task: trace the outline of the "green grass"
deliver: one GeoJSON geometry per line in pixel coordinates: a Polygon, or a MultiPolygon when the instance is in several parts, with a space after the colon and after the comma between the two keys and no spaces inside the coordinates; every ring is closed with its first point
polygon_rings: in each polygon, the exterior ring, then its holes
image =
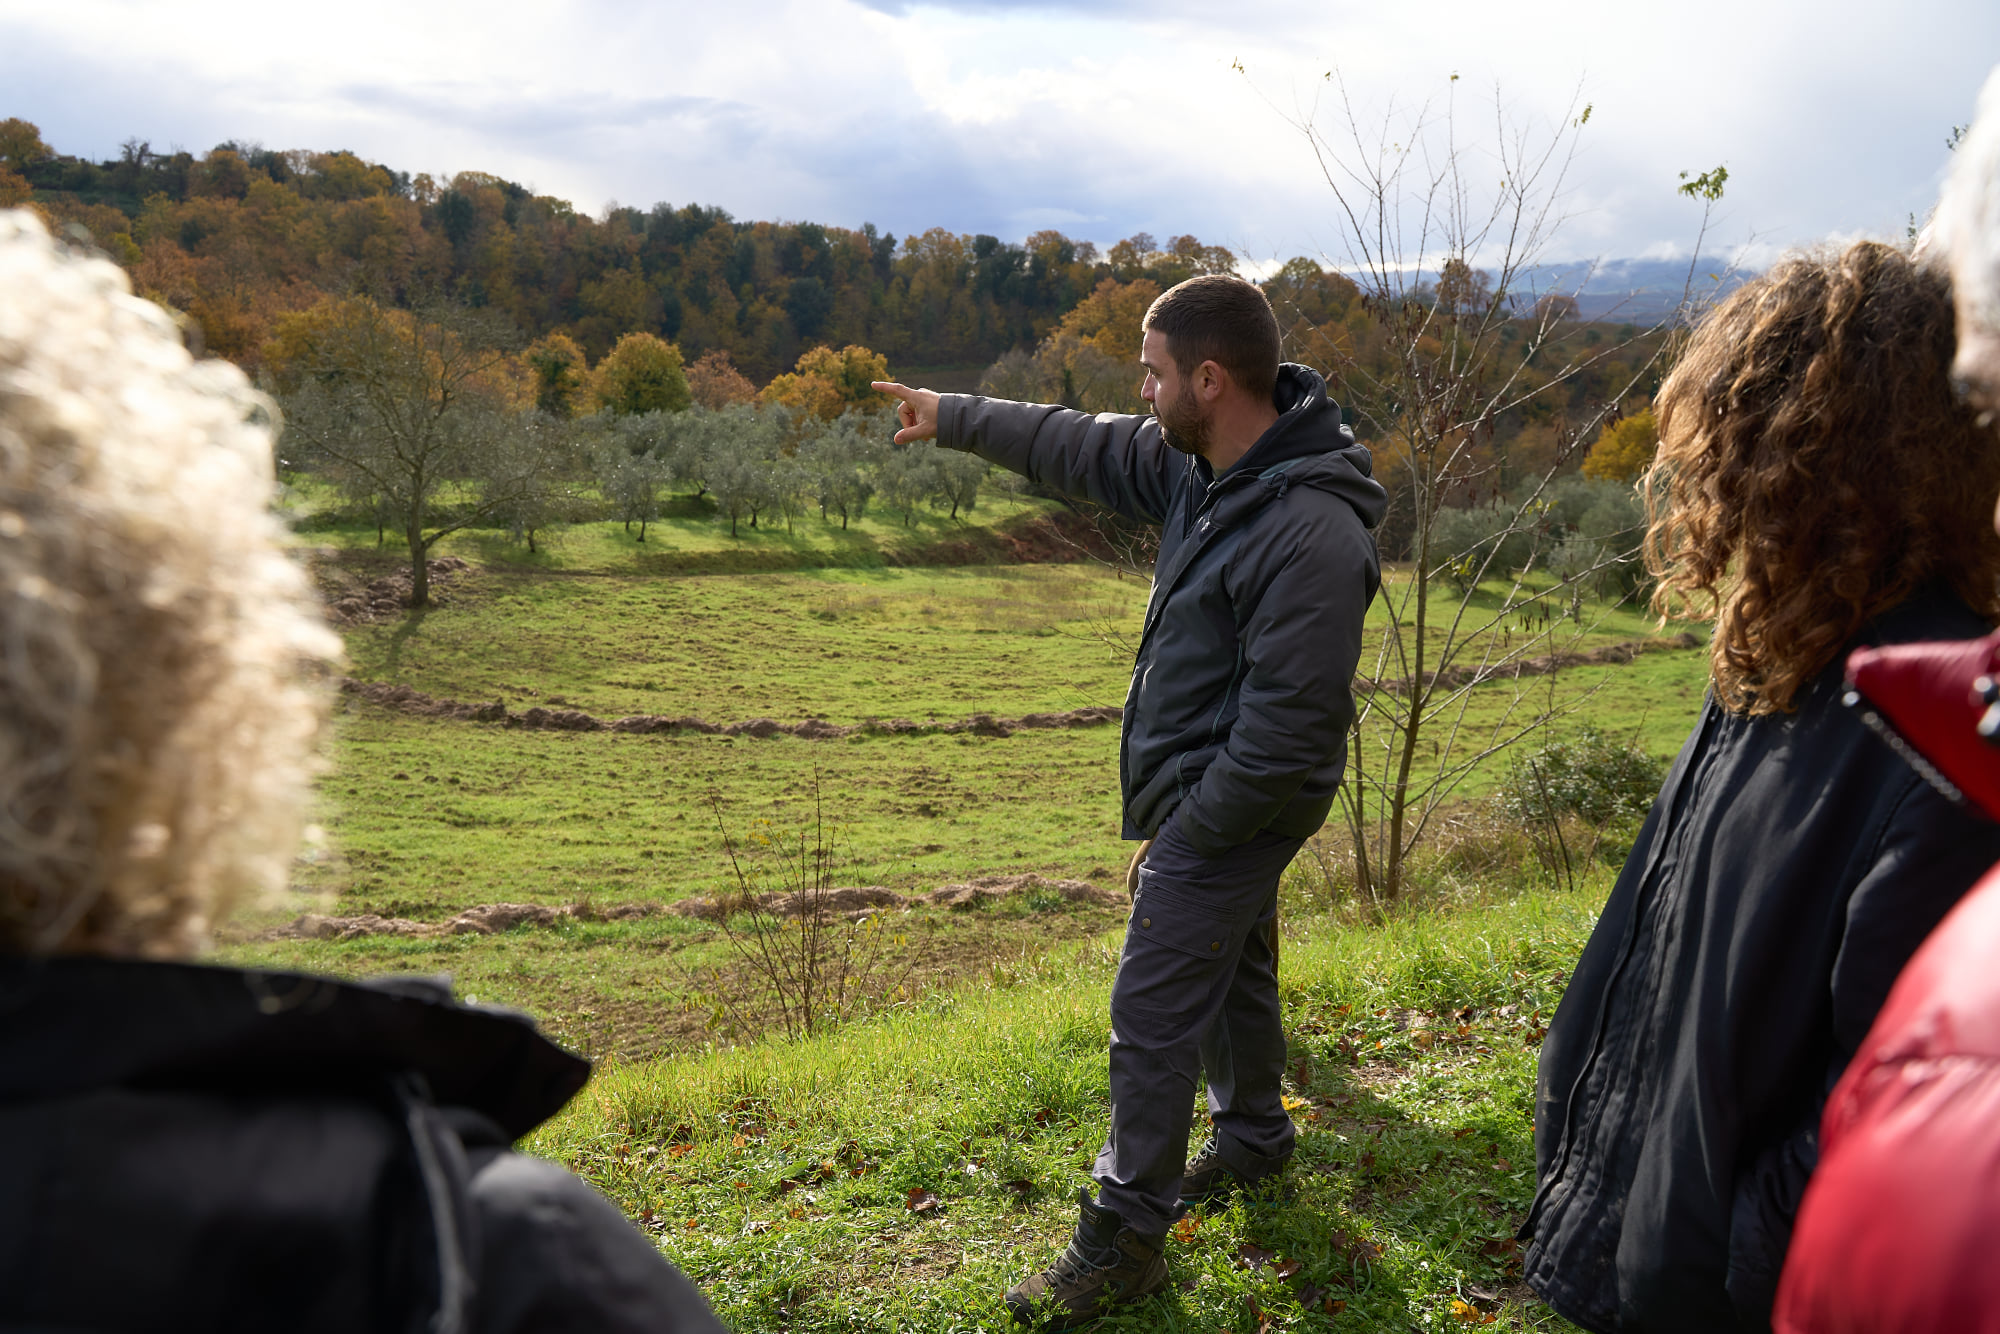
{"type": "MultiPolygon", "coordinates": [[[[610,1066],[527,1147],[574,1167],[651,1230],[736,1329],[949,1331],[1008,1329],[1000,1291],[1061,1248],[1106,1124],[1106,1007],[1116,942],[1109,936],[968,990],[933,996],[898,1013],[809,1040],[610,1066]],[[914,1190],[936,1193],[943,1207],[920,1214],[909,1207],[914,1190]]],[[[1301,1134],[1288,1196],[1206,1214],[1171,1241],[1169,1293],[1099,1329],[1256,1330],[1258,1308],[1297,1329],[1456,1328],[1455,1300],[1501,1329],[1568,1328],[1518,1289],[1509,1241],[1532,1195],[1532,1081],[1537,1044],[1605,888],[1601,875],[1569,895],[1541,888],[1440,912],[1402,914],[1379,926],[1296,921],[1282,963],[1292,1102],[1301,1134]],[[1301,1266],[1290,1282],[1238,1262],[1246,1244],[1301,1266]]]]}
{"type": "Polygon", "coordinates": [[[486,573],[472,576],[455,603],[398,622],[358,627],[347,635],[353,675],[464,700],[505,699],[520,708],[556,697],[604,718],[643,713],[699,716],[721,723],[750,719],[962,718],[979,711],[1007,715],[1123,703],[1146,585],[1087,565],[1017,565],[932,569],[833,570],[734,576],[555,578],[486,573]]]}
{"type": "MultiPolygon", "coordinates": [[[[967,560],[990,548],[998,531],[1059,510],[1053,503],[994,488],[958,519],[924,507],[909,518],[878,507],[842,528],[837,518],[822,521],[815,509],[787,526],[783,518],[765,515],[754,529],[744,518],[733,536],[726,519],[717,519],[712,501],[692,496],[670,496],[641,541],[638,526],[597,519],[551,527],[536,534],[536,551],[497,528],[471,527],[444,536],[432,547],[431,556],[457,555],[495,567],[550,572],[637,574],[723,573],[825,567],[867,568],[924,562],[951,563],[952,548],[965,548],[967,560]]],[[[308,548],[408,559],[402,535],[391,531],[380,544],[373,524],[343,520],[323,488],[309,483],[289,492],[287,510],[299,528],[297,540],[308,548]]]]}
{"type": "MultiPolygon", "coordinates": [[[[333,768],[320,785],[320,819],[329,837],[296,873],[307,907],[436,921],[483,902],[664,904],[733,887],[720,829],[742,842],[804,829],[817,802],[840,841],[839,881],[919,892],[982,874],[1031,871],[1116,885],[1131,849],[1119,839],[1115,727],[1023,731],[997,737],[859,735],[840,740],[528,731],[398,714],[346,697],[336,720],[333,768]]],[[[513,710],[559,701],[606,718],[641,712],[701,716],[713,721],[1004,716],[1122,702],[1145,588],[1093,565],[807,571],[675,578],[472,572],[440,609],[347,632],[354,674],[464,700],[505,699],[513,710]]],[[[683,1046],[706,1035],[692,971],[729,962],[724,945],[679,919],[662,917],[475,938],[237,941],[228,952],[238,962],[356,974],[384,971],[450,972],[480,995],[544,1015],[570,1039],[595,1050],[633,1052],[683,1046]]],[[[1702,653],[1648,653],[1629,666],[1576,669],[1525,683],[1580,705],[1576,717],[1671,755],[1700,704],[1702,653]]],[[[941,980],[978,965],[969,936],[986,929],[1013,951],[1012,925],[952,920],[921,967],[941,980]]],[[[1491,729],[1516,696],[1512,682],[1474,690],[1467,730],[1491,729]]],[[[1627,635],[1632,612],[1596,609],[1607,641],[1627,635]]],[[[1490,763],[1464,784],[1460,798],[1487,793],[1504,770],[1490,763]]],[[[298,910],[300,904],[246,918],[238,930],[255,932],[298,910]]]]}
{"type": "MultiPolygon", "coordinates": [[[[743,980],[715,927],[668,914],[463,936],[316,941],[240,938],[223,952],[231,962],[339,973],[451,973],[462,994],[526,1008],[569,1045],[609,1058],[581,1097],[528,1146],[576,1167],[646,1226],[741,1330],[1006,1329],[999,1292],[1060,1248],[1104,1129],[1106,1008],[1119,910],[1048,905],[1021,897],[975,913],[888,913],[885,963],[857,1023],[795,1044],[718,1026],[717,973],[743,980]],[[910,1191],[934,1191],[943,1209],[912,1212],[910,1191]]],[[[1254,1330],[1266,1314],[1294,1329],[1449,1328],[1493,1315],[1495,1328],[1567,1328],[1520,1290],[1507,1241],[1532,1192],[1530,1115],[1535,1047],[1608,882],[1599,866],[1571,893],[1536,886],[1514,865],[1441,857],[1417,901],[1376,926],[1340,920],[1309,857],[1287,872],[1284,990],[1301,1143],[1290,1196],[1204,1216],[1173,1243],[1171,1291],[1105,1329],[1254,1330]],[[1238,1261],[1250,1244],[1301,1266],[1288,1280],[1238,1261]]],[[[916,891],[983,873],[1030,870],[1117,884],[1130,848],[1117,839],[1116,728],[810,740],[530,731],[400,714],[344,697],[320,799],[326,840],[298,866],[297,887],[321,908],[437,920],[477,903],[667,903],[732,885],[710,797],[734,837],[751,847],[810,828],[816,803],[841,840],[841,881],[916,891]]],[[[1001,717],[1122,702],[1146,586],[1091,565],[803,568],[752,574],[646,574],[633,560],[569,549],[570,568],[474,570],[435,611],[348,631],[352,673],[456,699],[737,720],[1001,717]]],[[[1523,681],[1523,687],[1663,756],[1677,749],[1700,704],[1705,655],[1685,649],[1523,681]]],[[[1631,609],[1589,607],[1573,648],[1646,637],[1654,628],[1631,609]]],[[[1518,694],[1512,682],[1473,691],[1467,728],[1492,729],[1518,694]]],[[[1487,764],[1460,795],[1489,792],[1501,769],[1487,764]]]]}

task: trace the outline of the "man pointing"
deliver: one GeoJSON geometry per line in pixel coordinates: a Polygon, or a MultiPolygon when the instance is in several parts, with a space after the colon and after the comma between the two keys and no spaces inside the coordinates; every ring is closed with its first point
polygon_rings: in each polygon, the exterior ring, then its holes
{"type": "Polygon", "coordinates": [[[1282,1173],[1295,1135],[1280,1097],[1285,1058],[1273,931],[1278,878],[1306,838],[1323,824],[1342,775],[1364,613],[1380,582],[1372,529],[1387,499],[1317,372],[1279,361],[1279,327],[1262,291],[1239,278],[1211,274],[1179,284],[1158,297],[1146,315],[1141,363],[1150,415],[1103,415],[876,383],[900,399],[898,443],[935,439],[1162,531],[1155,575],[1123,719],[1120,770],[1124,837],[1152,840],[1138,871],[1132,913],[1111,1000],[1111,1131],[1096,1161],[1097,1200],[1082,1194],[1075,1236],[1058,1262],[1005,1294],[1016,1319],[1068,1327],[1165,1285],[1164,1234],[1185,1208],[1282,1173]],[[1195,1081],[1205,1072],[1213,1137],[1186,1162],[1195,1081]]]}

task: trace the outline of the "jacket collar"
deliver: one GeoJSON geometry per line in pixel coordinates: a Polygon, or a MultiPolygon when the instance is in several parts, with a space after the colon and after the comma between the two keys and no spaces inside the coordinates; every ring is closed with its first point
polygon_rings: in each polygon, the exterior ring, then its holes
{"type": "Polygon", "coordinates": [[[0,1104],[69,1096],[111,1087],[249,1091],[366,1091],[397,1075],[421,1074],[437,1103],[481,1111],[516,1138],[557,1112],[587,1081],[590,1064],[548,1041],[523,1014],[453,1002],[446,984],[428,979],[393,979],[377,984],[352,984],[314,975],[228,968],[200,964],[69,957],[46,958],[0,957],[0,1104]]]}

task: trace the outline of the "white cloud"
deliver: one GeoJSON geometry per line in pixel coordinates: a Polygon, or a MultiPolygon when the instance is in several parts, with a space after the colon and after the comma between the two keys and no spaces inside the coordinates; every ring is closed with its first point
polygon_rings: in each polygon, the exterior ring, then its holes
{"type": "Polygon", "coordinates": [[[339,10],[206,0],[170,5],[72,0],[61,6],[0,0],[0,115],[25,115],[61,150],[108,157],[128,134],[200,150],[231,136],[287,147],[347,147],[405,170],[496,172],[594,210],[607,200],[717,203],[739,216],[877,223],[900,234],[933,225],[1016,237],[1046,225],[1103,242],[1144,229],[1162,237],[1188,230],[1261,259],[1343,251],[1334,203],[1295,127],[1336,67],[1362,106],[1441,104],[1454,71],[1461,123],[1479,123],[1497,80],[1517,122],[1552,125],[1578,91],[1594,107],[1571,177],[1562,254],[1671,255],[1693,242],[1701,209],[1673,192],[1678,173],[1728,163],[1731,187],[1712,221],[1711,243],[1769,248],[1836,232],[1895,233],[1934,196],[1949,126],[1963,121],[2000,38],[2000,10],[1982,0],[1913,0],[1888,21],[1870,4],[1693,0],[1670,7],[1442,0],[1420,7],[1317,0],[1244,0],[1237,3],[916,4],[791,0],[751,7],[500,0],[475,10],[423,0],[353,0],[339,10]]]}

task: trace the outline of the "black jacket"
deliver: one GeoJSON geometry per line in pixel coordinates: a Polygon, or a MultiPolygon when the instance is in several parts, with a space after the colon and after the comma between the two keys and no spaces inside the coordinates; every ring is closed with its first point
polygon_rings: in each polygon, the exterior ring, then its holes
{"type": "Polygon", "coordinates": [[[137,961],[0,958],[0,1258],[0,1329],[119,1331],[512,1331],[568,1329],[721,1331],[702,1298],[614,1208],[561,1168],[506,1151],[512,1141],[558,1110],[586,1081],[589,1065],[543,1039],[525,1017],[453,1004],[442,985],[417,978],[357,986],[311,976],[137,961]]]}
{"type": "MultiPolygon", "coordinates": [[[[1765,1330],[1799,1198],[1814,1166],[1820,1109],[1914,948],[2000,854],[2000,827],[1950,805],[1841,704],[1844,655],[1815,679],[1789,715],[1750,718],[1708,704],[1667,779],[1595,928],[1542,1047],[1535,1128],[1540,1190],[1525,1226],[1527,1281],[1564,1316],[1595,1331],[1765,1330]]],[[[1945,591],[1928,589],[1871,625],[1864,644],[1977,637],[1990,628],[1945,591]]]]}
{"type": "Polygon", "coordinates": [[[1162,528],[1159,556],[1123,720],[1120,763],[1125,837],[1151,837],[1173,812],[1190,845],[1212,857],[1264,831],[1305,838],[1323,824],[1341,777],[1364,614],[1379,585],[1379,561],[1369,532],[1386,509],[1386,495],[1317,372],[1289,363],[1281,368],[1276,394],[1280,418],[1239,461],[1216,478],[1206,461],[1167,446],[1154,416],[1090,415],[1055,407],[948,394],[941,400],[938,443],[977,454],[1073,497],[1162,528]]]}

